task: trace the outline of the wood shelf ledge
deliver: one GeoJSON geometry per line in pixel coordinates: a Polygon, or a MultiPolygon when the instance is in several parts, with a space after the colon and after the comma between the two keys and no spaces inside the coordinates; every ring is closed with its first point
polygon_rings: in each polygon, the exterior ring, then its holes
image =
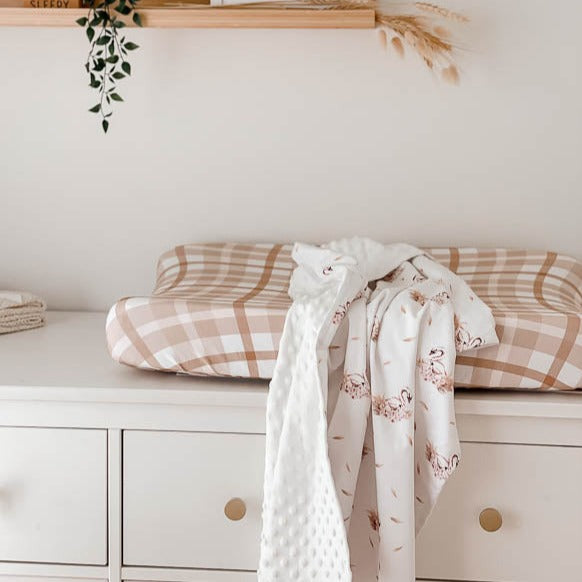
{"type": "MultiPolygon", "coordinates": [[[[375,28],[375,11],[370,9],[336,10],[240,8],[148,8],[139,9],[144,27],[161,28],[266,28],[357,29],[375,28]]],[[[78,26],[75,20],[87,14],[87,8],[75,9],[40,9],[17,7],[0,7],[0,26],[29,27],[69,27],[78,26]]]]}

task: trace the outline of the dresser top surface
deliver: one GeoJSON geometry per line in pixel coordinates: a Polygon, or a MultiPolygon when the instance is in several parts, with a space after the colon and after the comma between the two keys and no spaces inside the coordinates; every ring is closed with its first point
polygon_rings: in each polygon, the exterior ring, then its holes
{"type": "Polygon", "coordinates": [[[164,401],[169,402],[204,397],[224,401],[225,390],[238,402],[248,405],[265,403],[268,382],[230,379],[192,377],[134,369],[114,362],[108,354],[105,336],[105,313],[95,312],[53,312],[47,312],[47,321],[44,327],[0,336],[0,399],[9,398],[74,399],[78,401],[164,401]]]}
{"type": "MultiPolygon", "coordinates": [[[[87,312],[48,312],[46,327],[16,333],[0,335],[0,400],[21,400],[128,403],[132,402],[263,408],[266,402],[268,382],[242,379],[193,377],[134,369],[114,362],[107,352],[105,336],[105,313],[87,312]]],[[[546,416],[582,418],[582,393],[535,393],[504,391],[458,390],[455,399],[458,414],[496,414],[520,416],[546,416]]]]}

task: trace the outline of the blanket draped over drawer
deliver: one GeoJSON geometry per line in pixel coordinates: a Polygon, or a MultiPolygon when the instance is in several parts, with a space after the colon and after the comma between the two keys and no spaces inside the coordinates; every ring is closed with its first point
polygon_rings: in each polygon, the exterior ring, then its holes
{"type": "Polygon", "coordinates": [[[456,351],[497,344],[494,319],[490,310],[461,279],[414,247],[402,244],[384,245],[365,239],[349,239],[318,247],[296,244],[292,255],[298,265],[291,278],[290,293],[294,301],[287,315],[267,404],[267,444],[259,582],[285,582],[310,580],[404,582],[414,581],[414,540],[432,508],[444,483],[459,463],[460,451],[454,415],[453,378],[456,351]]]}

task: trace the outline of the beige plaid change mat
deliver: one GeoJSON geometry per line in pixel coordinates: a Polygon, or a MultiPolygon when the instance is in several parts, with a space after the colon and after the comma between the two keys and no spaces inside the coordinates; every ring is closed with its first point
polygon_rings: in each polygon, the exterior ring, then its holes
{"type": "MultiPolygon", "coordinates": [[[[287,311],[292,303],[287,293],[290,276],[295,266],[291,256],[292,245],[258,244],[192,244],[178,247],[162,255],[158,263],[156,287],[151,297],[132,297],[121,300],[112,307],[107,318],[107,339],[110,353],[116,361],[140,368],[199,375],[271,378],[287,311]]],[[[458,387],[544,389],[568,390],[582,387],[582,264],[568,257],[551,253],[498,249],[435,248],[426,250],[438,261],[463,278],[480,298],[493,309],[500,342],[498,346],[465,352],[457,357],[454,382],[458,387]]],[[[456,329],[462,340],[463,330],[461,326],[456,329]]]]}

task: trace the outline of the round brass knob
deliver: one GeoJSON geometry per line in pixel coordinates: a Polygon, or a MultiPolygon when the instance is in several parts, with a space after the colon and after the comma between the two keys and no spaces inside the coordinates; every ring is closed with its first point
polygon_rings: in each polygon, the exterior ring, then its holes
{"type": "Polygon", "coordinates": [[[479,516],[479,522],[484,531],[493,532],[497,531],[501,528],[503,520],[501,514],[497,509],[489,507],[482,510],[479,516]]]}
{"type": "Polygon", "coordinates": [[[224,508],[224,512],[227,518],[233,521],[238,521],[242,519],[246,514],[246,507],[245,503],[242,499],[238,498],[233,498],[227,502],[224,508]]]}

